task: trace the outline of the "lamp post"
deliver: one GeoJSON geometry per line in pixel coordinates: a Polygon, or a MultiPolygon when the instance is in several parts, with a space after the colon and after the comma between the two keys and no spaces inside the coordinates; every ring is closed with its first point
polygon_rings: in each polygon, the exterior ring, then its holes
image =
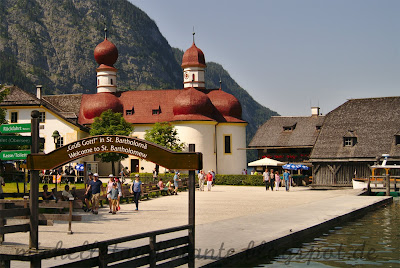
{"type": "Polygon", "coordinates": [[[54,139],[55,149],[57,149],[57,143],[60,137],[60,135],[58,131],[56,130],[55,130],[52,135],[53,139],[54,139]]]}
{"type": "MultiPolygon", "coordinates": [[[[54,139],[55,149],[57,149],[57,143],[60,137],[60,135],[58,131],[56,130],[55,130],[52,135],[53,139],[54,139]]],[[[55,190],[57,193],[57,175],[58,177],[57,173],[55,176],[56,176],[54,181],[55,183],[55,190]]]]}

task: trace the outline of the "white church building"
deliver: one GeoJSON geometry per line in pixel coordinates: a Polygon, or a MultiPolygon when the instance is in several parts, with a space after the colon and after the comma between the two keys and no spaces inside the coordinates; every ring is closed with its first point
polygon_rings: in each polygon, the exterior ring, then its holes
{"type": "MultiPolygon", "coordinates": [[[[35,109],[41,111],[40,135],[46,140],[44,149],[46,153],[54,149],[56,145],[53,140],[55,131],[59,132],[58,145],[59,147],[87,136],[91,123],[104,111],[110,109],[115,112],[122,113],[126,121],[134,125],[134,131],[130,136],[144,139],[145,131],[152,128],[156,122],[170,122],[177,130],[180,141],[186,143],[185,151],[192,147],[197,152],[203,153],[203,167],[205,171],[213,169],[217,174],[239,174],[246,166],[246,137],[246,123],[241,117],[242,111],[240,102],[232,95],[219,89],[206,89],[204,72],[206,67],[204,53],[194,44],[183,54],[182,63],[184,82],[183,89],[132,91],[118,91],[117,84],[117,69],[113,66],[118,58],[118,50],[114,44],[106,38],[95,49],[94,53],[95,59],[99,65],[97,69],[97,93],[89,94],[41,95],[41,88],[38,87],[36,96],[16,87],[10,87],[10,93],[0,105],[7,110],[7,120],[11,123],[26,123],[30,121],[30,112],[35,109]]],[[[130,156],[121,162],[122,167],[126,167],[133,172],[150,172],[156,167],[153,163],[130,156]]],[[[79,161],[86,161],[93,165],[93,171],[98,171],[101,175],[110,174],[110,165],[100,163],[96,157],[91,156],[79,161]]],[[[160,172],[165,171],[160,167],[160,172]]]]}

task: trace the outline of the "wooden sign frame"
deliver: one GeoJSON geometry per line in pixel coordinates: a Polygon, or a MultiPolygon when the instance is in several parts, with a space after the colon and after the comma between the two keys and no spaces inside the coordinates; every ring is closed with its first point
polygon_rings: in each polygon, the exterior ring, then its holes
{"type": "Polygon", "coordinates": [[[28,155],[27,160],[27,168],[31,170],[46,170],[53,169],[77,159],[90,155],[109,152],[120,153],[135,156],[148,161],[152,162],[169,169],[190,170],[198,170],[202,169],[202,153],[196,152],[174,152],[158,145],[141,139],[131,137],[114,135],[101,135],[97,136],[91,136],[71,143],[57,149],[47,154],[33,153],[28,155]]]}

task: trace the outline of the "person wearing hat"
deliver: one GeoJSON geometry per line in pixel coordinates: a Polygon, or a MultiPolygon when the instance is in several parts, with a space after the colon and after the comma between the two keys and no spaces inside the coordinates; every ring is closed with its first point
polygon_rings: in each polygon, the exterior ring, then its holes
{"type": "Polygon", "coordinates": [[[98,214],[99,202],[100,194],[102,190],[103,192],[103,187],[102,182],[99,180],[98,175],[99,177],[98,173],[93,174],[94,178],[89,184],[89,186],[86,192],[86,195],[90,190],[92,193],[92,210],[93,214],[98,214]]]}
{"type": "Polygon", "coordinates": [[[134,201],[136,205],[136,210],[138,210],[138,206],[141,194],[141,188],[142,182],[140,180],[139,174],[136,174],[135,177],[135,181],[132,183],[131,188],[131,192],[133,192],[134,196],[134,201]]]}
{"type": "Polygon", "coordinates": [[[179,184],[178,182],[182,180],[180,178],[179,180],[180,173],[177,171],[176,170],[174,177],[173,176],[174,184],[174,188],[175,186],[174,192],[173,194],[177,195],[179,184]]]}
{"type": "Polygon", "coordinates": [[[111,191],[113,187],[114,182],[114,178],[113,174],[110,174],[109,176],[109,180],[107,186],[107,198],[109,202],[109,209],[110,207],[109,213],[112,213],[112,208],[111,195],[111,191]]]}

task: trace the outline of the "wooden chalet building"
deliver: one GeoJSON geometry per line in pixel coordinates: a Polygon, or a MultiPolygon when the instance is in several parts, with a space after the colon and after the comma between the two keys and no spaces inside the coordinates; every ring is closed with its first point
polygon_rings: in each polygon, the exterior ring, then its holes
{"type": "Polygon", "coordinates": [[[249,145],[249,148],[258,149],[258,159],[266,157],[284,162],[299,163],[303,163],[308,162],[311,151],[318,136],[325,117],[319,114],[319,108],[314,106],[311,110],[312,116],[273,116],[259,128],[249,145]]]}
{"type": "Polygon", "coordinates": [[[392,164],[400,164],[400,97],[382,97],[377,98],[353,99],[349,100],[326,115],[324,122],[310,156],[310,161],[313,165],[313,184],[319,185],[338,186],[351,186],[353,177],[362,178],[368,178],[371,174],[370,167],[384,154],[390,154],[389,162],[392,164]]]}

